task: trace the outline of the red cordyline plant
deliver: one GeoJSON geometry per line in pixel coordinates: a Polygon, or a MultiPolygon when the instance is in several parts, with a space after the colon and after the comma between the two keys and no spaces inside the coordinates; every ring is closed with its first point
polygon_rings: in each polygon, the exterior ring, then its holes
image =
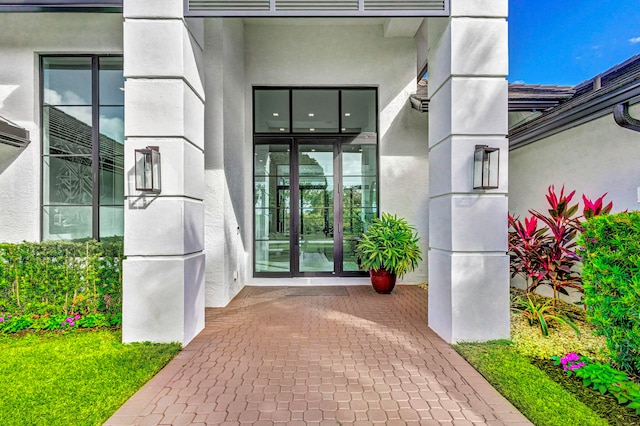
{"type": "Polygon", "coordinates": [[[511,276],[522,275],[527,281],[527,292],[534,291],[540,284],[552,286],[555,299],[559,293],[568,294],[567,288],[582,289],[581,275],[574,268],[581,260],[577,252],[576,237],[582,230],[581,220],[608,213],[612,210],[612,202],[605,206],[603,201],[606,193],[593,202],[583,194],[584,209],[581,216],[577,216],[578,204],[571,204],[575,191],[565,194],[564,185],[557,195],[554,186],[550,185],[546,197],[549,204],[548,215],[534,210],[528,211],[532,216],[521,221],[509,214],[509,253],[511,257],[511,276]],[[543,224],[539,229],[538,223],[543,224]]]}

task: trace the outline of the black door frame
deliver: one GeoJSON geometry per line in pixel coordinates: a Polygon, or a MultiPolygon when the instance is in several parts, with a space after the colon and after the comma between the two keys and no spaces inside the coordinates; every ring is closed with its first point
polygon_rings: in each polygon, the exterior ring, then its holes
{"type": "MultiPolygon", "coordinates": [[[[343,243],[343,229],[342,150],[343,146],[351,144],[373,145],[377,146],[377,134],[343,135],[330,134],[322,135],[314,135],[303,134],[295,135],[254,136],[254,147],[261,145],[289,145],[290,206],[290,239],[290,272],[256,272],[255,267],[256,250],[255,237],[253,243],[253,256],[254,260],[253,271],[254,277],[359,277],[368,275],[366,271],[343,271],[344,250],[343,243]],[[334,216],[333,220],[334,260],[334,267],[332,272],[300,272],[300,247],[299,243],[300,231],[300,222],[299,211],[300,207],[299,186],[299,151],[300,145],[333,145],[333,186],[334,190],[333,199],[334,216]]],[[[376,150],[376,183],[379,178],[379,150],[376,150]]],[[[376,211],[379,205],[379,191],[376,190],[376,211]]],[[[255,230],[255,210],[253,214],[255,230]]]]}

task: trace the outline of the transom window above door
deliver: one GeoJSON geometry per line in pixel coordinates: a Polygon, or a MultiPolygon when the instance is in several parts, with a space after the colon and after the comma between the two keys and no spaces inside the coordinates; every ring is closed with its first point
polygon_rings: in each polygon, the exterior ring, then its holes
{"type": "Polygon", "coordinates": [[[376,89],[368,88],[350,88],[346,89],[320,88],[255,88],[254,93],[254,134],[286,134],[290,133],[305,134],[349,134],[372,133],[377,132],[377,104],[376,89]]]}

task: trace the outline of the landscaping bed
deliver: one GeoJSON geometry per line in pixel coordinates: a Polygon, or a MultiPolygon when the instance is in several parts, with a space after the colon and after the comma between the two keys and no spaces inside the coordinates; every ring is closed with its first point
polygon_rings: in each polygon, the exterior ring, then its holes
{"type": "Polygon", "coordinates": [[[453,347],[504,396],[519,410],[537,426],[564,426],[572,424],[597,426],[608,424],[598,414],[581,402],[573,394],[551,379],[542,371],[531,363],[529,359],[519,354],[508,341],[495,341],[484,343],[461,343],[453,347]]]}
{"type": "MultiPolygon", "coordinates": [[[[568,424],[593,425],[640,425],[640,417],[632,410],[621,404],[610,394],[603,394],[583,385],[582,379],[567,375],[563,369],[552,362],[551,356],[557,354],[563,355],[569,351],[579,352],[604,361],[608,361],[605,340],[600,336],[596,336],[594,328],[585,319],[581,309],[575,309],[573,322],[580,330],[579,336],[567,325],[553,324],[547,337],[541,335],[539,328],[530,326],[520,314],[511,313],[511,341],[497,341],[482,343],[463,343],[452,346],[501,393],[536,425],[563,426],[568,424]]],[[[562,306],[568,310],[573,310],[572,305],[562,306]]],[[[537,300],[543,296],[533,296],[537,300]]],[[[515,294],[521,293],[514,289],[515,294]]]]}
{"type": "Polygon", "coordinates": [[[640,425],[640,327],[640,212],[624,212],[610,215],[613,205],[604,201],[606,193],[594,200],[582,195],[582,214],[579,204],[572,201],[576,191],[555,190],[551,185],[546,196],[549,208],[545,211],[529,210],[529,216],[522,219],[509,215],[509,250],[511,275],[522,277],[523,290],[511,289],[511,340],[482,343],[463,343],[453,346],[535,425],[640,425]],[[541,292],[553,295],[544,297],[541,292]]]}
{"type": "Polygon", "coordinates": [[[4,390],[0,403],[0,425],[98,425],[103,423],[131,396],[179,352],[180,344],[121,344],[122,300],[122,269],[123,251],[122,240],[115,238],[102,241],[21,243],[17,244],[0,243],[0,351],[2,358],[0,365],[0,388],[4,390]]]}

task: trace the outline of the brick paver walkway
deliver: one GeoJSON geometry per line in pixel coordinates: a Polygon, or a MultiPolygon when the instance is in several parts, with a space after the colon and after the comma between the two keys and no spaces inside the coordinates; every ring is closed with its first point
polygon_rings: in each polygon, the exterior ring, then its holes
{"type": "Polygon", "coordinates": [[[207,309],[206,328],[154,378],[127,402],[106,424],[110,425],[203,424],[310,425],[385,424],[522,425],[531,423],[500,395],[468,364],[427,326],[427,292],[417,287],[399,285],[392,295],[377,295],[369,286],[350,287],[247,287],[225,308],[207,309]]]}

